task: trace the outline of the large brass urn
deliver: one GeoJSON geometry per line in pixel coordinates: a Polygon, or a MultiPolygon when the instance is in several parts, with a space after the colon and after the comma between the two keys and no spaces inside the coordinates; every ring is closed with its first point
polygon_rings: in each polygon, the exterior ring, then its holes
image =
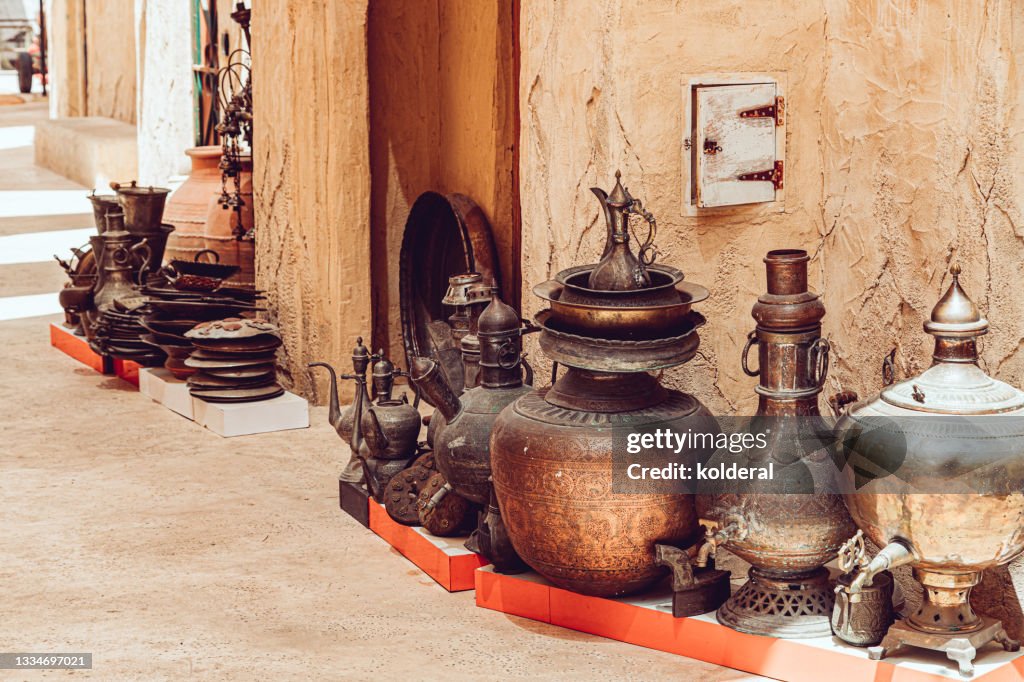
{"type": "Polygon", "coordinates": [[[774,250],[766,255],[767,290],[753,306],[752,314],[757,324],[742,355],[744,373],[758,377],[759,406],[751,428],[765,433],[766,447],[749,449],[741,455],[716,453],[745,466],[771,464],[776,477],[771,483],[729,484],[714,494],[698,496],[698,507],[703,517],[719,523],[716,531],[708,535],[711,547],[721,544],[750,564],[749,580],[716,612],[722,624],[744,632],[787,638],[829,636],[834,597],[826,565],[855,530],[839,494],[822,494],[823,483],[832,481],[833,465],[826,447],[814,447],[818,436],[828,436],[830,427],[819,417],[818,398],[827,375],[829,344],[821,335],[821,323],[826,311],[818,295],[809,290],[807,272],[808,254],[802,250],[774,250]],[[750,369],[746,355],[755,344],[758,350],[758,369],[750,369]]]}
{"type": "Polygon", "coordinates": [[[529,392],[504,409],[493,426],[490,449],[494,490],[513,546],[526,563],[557,586],[590,595],[619,595],[641,590],[666,574],[656,563],[654,543],[692,546],[701,536],[692,496],[659,491],[619,492],[613,489],[613,443],[616,435],[659,423],[670,428],[690,416],[710,414],[694,396],[665,388],[649,373],[684,363],[693,358],[699,343],[697,331],[704,319],[689,307],[708,294],[701,286],[684,283],[680,271],[653,263],[654,220],[618,181],[610,196],[595,188],[608,222],[608,237],[601,263],[567,270],[534,290],[553,306],[536,317],[542,328],[539,343],[547,356],[565,369],[550,388],[529,392]],[[630,218],[646,220],[652,229],[638,255],[630,252],[630,218]]]}
{"type": "Polygon", "coordinates": [[[844,498],[856,524],[881,552],[855,573],[848,590],[853,596],[889,568],[908,564],[924,589],[923,602],[907,618],[892,624],[880,646],[868,649],[873,659],[905,645],[941,651],[958,663],[961,674],[971,674],[978,648],[996,640],[1010,651],[1020,646],[1008,637],[999,621],[975,613],[970,603],[970,590],[981,581],[983,570],[1007,564],[1024,551],[1024,392],[987,376],[978,365],[977,338],[987,333],[990,327],[959,283],[960,267],[952,266],[952,283],[934,308],[923,330],[935,337],[932,367],[917,376],[890,386],[874,398],[855,405],[835,426],[842,446],[844,498]]]}

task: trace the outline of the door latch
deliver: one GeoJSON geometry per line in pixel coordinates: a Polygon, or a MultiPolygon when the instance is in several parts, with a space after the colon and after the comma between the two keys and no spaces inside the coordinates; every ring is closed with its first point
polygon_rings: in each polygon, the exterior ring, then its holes
{"type": "Polygon", "coordinates": [[[709,139],[705,139],[703,146],[703,153],[707,155],[714,155],[723,150],[721,146],[715,140],[709,139]]]}

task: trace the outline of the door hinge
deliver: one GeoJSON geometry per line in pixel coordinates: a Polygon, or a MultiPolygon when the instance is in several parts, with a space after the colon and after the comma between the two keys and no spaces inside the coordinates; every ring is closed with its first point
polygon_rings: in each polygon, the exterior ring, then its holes
{"type": "Polygon", "coordinates": [[[740,118],[770,118],[774,119],[776,127],[784,125],[785,107],[784,98],[780,96],[775,98],[775,103],[742,111],[738,114],[740,118]]]}
{"type": "Polygon", "coordinates": [[[774,161],[774,167],[769,170],[739,174],[736,178],[741,181],[764,181],[771,182],[776,190],[784,189],[784,162],[780,160],[774,161]]]}

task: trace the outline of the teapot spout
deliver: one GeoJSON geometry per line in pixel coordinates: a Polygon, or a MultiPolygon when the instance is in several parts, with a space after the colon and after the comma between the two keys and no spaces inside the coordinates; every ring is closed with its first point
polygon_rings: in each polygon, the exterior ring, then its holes
{"type": "Polygon", "coordinates": [[[364,413],[361,423],[363,431],[363,436],[371,453],[377,455],[386,451],[389,445],[389,439],[385,434],[375,411],[371,409],[364,413]]]}
{"type": "Polygon", "coordinates": [[[318,367],[324,367],[329,371],[330,382],[329,413],[329,423],[337,430],[341,420],[341,413],[339,401],[336,372],[332,366],[325,362],[314,362],[307,365],[309,368],[318,367]]]}
{"type": "Polygon", "coordinates": [[[452,423],[462,410],[462,404],[441,372],[438,364],[427,358],[415,357],[410,366],[410,378],[417,388],[430,402],[434,404],[444,417],[448,424],[452,423]]]}
{"type": "MultiPolygon", "coordinates": [[[[598,199],[601,205],[607,226],[612,224],[612,215],[608,203],[608,195],[603,189],[596,187],[591,187],[591,191],[598,199]]],[[[611,230],[606,229],[606,243],[600,261],[609,256],[613,248],[614,242],[612,237],[611,230]]]]}
{"type": "Polygon", "coordinates": [[[866,587],[871,586],[875,576],[885,571],[914,562],[916,558],[914,552],[903,542],[894,540],[880,550],[878,554],[865,566],[859,569],[849,588],[850,594],[856,594],[866,587]]]}

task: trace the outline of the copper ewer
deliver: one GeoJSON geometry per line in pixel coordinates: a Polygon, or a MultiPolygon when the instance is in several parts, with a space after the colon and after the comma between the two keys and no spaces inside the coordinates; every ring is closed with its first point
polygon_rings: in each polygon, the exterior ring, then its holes
{"type": "Polygon", "coordinates": [[[825,563],[833,559],[843,542],[853,534],[853,524],[839,494],[814,494],[814,480],[831,480],[833,467],[825,449],[804,453],[795,445],[809,429],[827,434],[829,427],[819,420],[818,397],[827,373],[829,345],[821,336],[821,321],[826,312],[818,295],[808,290],[807,275],[808,254],[801,250],[775,250],[765,256],[768,292],[760,297],[751,312],[758,325],[750,335],[741,361],[746,374],[759,377],[757,416],[772,418],[767,448],[748,451],[749,464],[772,463],[788,486],[783,493],[730,491],[697,497],[701,515],[720,525],[708,538],[712,547],[720,544],[751,564],[748,581],[717,611],[718,621],[742,632],[788,638],[829,636],[834,597],[825,563]],[[755,344],[758,349],[758,369],[748,367],[747,354],[755,344]]]}
{"type": "Polygon", "coordinates": [[[951,267],[952,282],[923,326],[935,339],[932,366],[919,376],[891,385],[874,398],[857,404],[835,424],[845,463],[842,473],[844,499],[857,525],[881,551],[857,571],[847,590],[853,596],[872,586],[881,572],[907,564],[924,588],[923,602],[909,617],[893,624],[879,646],[868,649],[875,660],[904,645],[945,652],[964,676],[973,673],[973,660],[982,645],[994,641],[1015,652],[1020,644],[1010,639],[999,621],[976,613],[970,603],[971,588],[980,582],[984,570],[1009,563],[1024,550],[1024,392],[988,376],[978,365],[977,338],[987,333],[990,326],[959,284],[960,266],[951,267]],[[878,463],[890,465],[879,471],[878,463]]]}

